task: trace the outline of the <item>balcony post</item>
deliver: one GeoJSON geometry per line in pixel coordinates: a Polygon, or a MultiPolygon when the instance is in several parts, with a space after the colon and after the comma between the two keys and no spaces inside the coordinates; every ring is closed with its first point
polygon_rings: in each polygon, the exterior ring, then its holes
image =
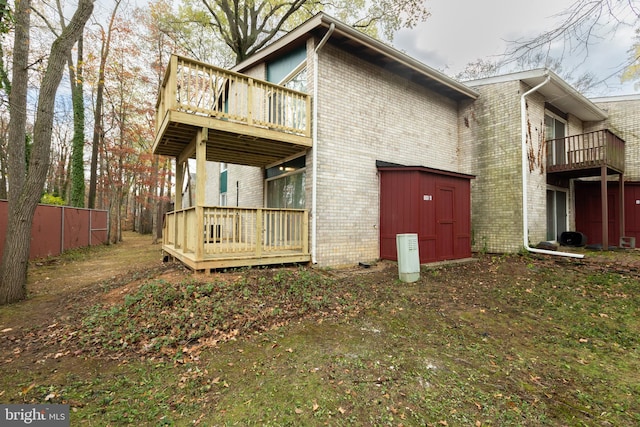
{"type": "Polygon", "coordinates": [[[309,213],[306,209],[303,214],[302,225],[302,236],[301,234],[302,242],[302,253],[307,254],[309,253],[309,213]]]}
{"type": "Polygon", "coordinates": [[[195,222],[196,242],[195,254],[196,260],[202,260],[204,257],[204,240],[205,234],[208,230],[204,230],[204,212],[206,185],[207,180],[206,171],[206,157],[208,134],[208,128],[199,128],[195,136],[196,154],[196,198],[195,203],[196,207],[195,216],[195,222]]]}
{"type": "Polygon", "coordinates": [[[625,195],[624,186],[625,188],[624,181],[624,173],[619,173],[619,187],[620,199],[619,204],[620,218],[619,216],[620,222],[620,238],[624,237],[626,235],[625,226],[625,195]]]}
{"type": "Polygon", "coordinates": [[[607,166],[601,166],[601,195],[602,217],[602,249],[606,251],[609,247],[608,224],[608,205],[607,166]]]}
{"type": "Polygon", "coordinates": [[[253,124],[253,98],[254,86],[254,82],[253,78],[248,78],[247,93],[247,124],[250,126],[254,125],[253,124]]]}
{"type": "Polygon", "coordinates": [[[262,256],[263,237],[264,223],[263,224],[264,218],[263,211],[260,207],[256,210],[255,239],[256,245],[255,252],[255,256],[259,258],[262,256]]]}
{"type": "MultiPolygon", "coordinates": [[[[306,112],[305,135],[306,137],[310,137],[312,136],[312,132],[311,128],[312,124],[312,111],[311,96],[307,95],[306,98],[305,105],[306,103],[306,112]]],[[[317,126],[317,124],[313,122],[313,126],[317,126]]],[[[315,98],[312,102],[316,102],[315,98]]]]}
{"type": "Polygon", "coordinates": [[[178,56],[172,55],[170,59],[169,68],[169,73],[168,80],[165,87],[165,100],[163,101],[164,105],[165,112],[169,110],[174,109],[178,101],[177,98],[177,86],[178,60],[178,56]]]}
{"type": "Polygon", "coordinates": [[[178,216],[177,211],[182,209],[182,190],[184,181],[184,169],[183,164],[176,156],[176,183],[175,200],[173,220],[174,222],[174,236],[173,240],[175,248],[178,249],[178,216]]]}

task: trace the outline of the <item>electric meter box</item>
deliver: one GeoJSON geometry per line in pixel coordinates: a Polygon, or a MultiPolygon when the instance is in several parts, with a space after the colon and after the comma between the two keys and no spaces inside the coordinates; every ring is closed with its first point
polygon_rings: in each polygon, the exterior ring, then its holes
{"type": "Polygon", "coordinates": [[[399,279],[403,282],[409,283],[418,281],[420,277],[420,262],[418,242],[418,235],[414,233],[409,233],[405,234],[396,234],[397,258],[399,273],[399,279]]]}

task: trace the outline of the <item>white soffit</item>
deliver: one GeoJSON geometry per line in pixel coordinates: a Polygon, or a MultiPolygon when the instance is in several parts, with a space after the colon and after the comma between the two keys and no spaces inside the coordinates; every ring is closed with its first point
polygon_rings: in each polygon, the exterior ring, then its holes
{"type": "Polygon", "coordinates": [[[502,83],[510,81],[520,80],[528,86],[534,87],[545,81],[547,76],[551,77],[550,81],[537,91],[545,97],[545,101],[562,111],[573,115],[584,121],[600,121],[607,118],[607,113],[601,109],[558,76],[558,75],[551,71],[546,69],[537,69],[532,70],[465,82],[466,86],[476,87],[491,84],[502,83]]]}

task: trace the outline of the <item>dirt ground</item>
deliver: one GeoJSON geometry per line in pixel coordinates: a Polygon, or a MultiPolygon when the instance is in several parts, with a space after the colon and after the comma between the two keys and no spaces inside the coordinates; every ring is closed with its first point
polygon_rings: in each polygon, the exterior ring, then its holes
{"type": "Polygon", "coordinates": [[[0,332],[10,329],[13,334],[23,329],[51,325],[59,318],[68,316],[73,307],[91,305],[97,294],[102,292],[106,286],[126,289],[129,281],[139,275],[155,274],[167,267],[162,264],[160,245],[152,245],[151,237],[128,231],[120,244],[81,250],[56,257],[31,262],[28,271],[27,291],[28,295],[27,300],[0,309],[0,332]]]}

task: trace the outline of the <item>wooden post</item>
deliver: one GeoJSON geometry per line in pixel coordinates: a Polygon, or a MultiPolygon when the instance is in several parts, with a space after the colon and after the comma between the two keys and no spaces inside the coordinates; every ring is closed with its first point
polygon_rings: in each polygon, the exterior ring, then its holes
{"type": "Polygon", "coordinates": [[[173,237],[174,246],[177,250],[178,246],[178,231],[179,227],[178,222],[178,216],[177,211],[182,209],[182,190],[184,182],[184,166],[182,162],[181,163],[177,157],[176,159],[176,185],[175,202],[173,219],[174,223],[174,239],[173,237]]]}
{"type": "Polygon", "coordinates": [[[195,254],[196,260],[201,261],[204,257],[204,238],[207,231],[204,228],[204,211],[206,188],[206,152],[208,136],[208,128],[200,128],[196,135],[196,199],[195,203],[196,207],[195,229],[196,235],[196,247],[195,254]]]}
{"type": "Polygon", "coordinates": [[[169,68],[169,73],[168,80],[165,87],[169,88],[169,90],[165,92],[167,99],[163,99],[164,109],[165,112],[175,108],[178,102],[177,94],[177,90],[178,84],[177,85],[178,61],[178,56],[172,55],[170,59],[169,68]]]}
{"type": "Polygon", "coordinates": [[[262,254],[263,238],[263,232],[264,228],[263,219],[263,209],[259,208],[256,211],[256,217],[255,242],[256,246],[255,251],[256,258],[260,258],[262,254]]]}
{"type": "MultiPolygon", "coordinates": [[[[312,116],[311,118],[312,113],[311,96],[307,95],[306,98],[306,111],[305,136],[307,137],[311,137],[312,133],[311,128],[312,125],[317,126],[316,122],[312,124],[312,116]]],[[[314,103],[317,100],[313,100],[314,103]]]]}
{"type": "Polygon", "coordinates": [[[181,246],[183,253],[185,253],[189,250],[188,243],[188,231],[187,233],[189,223],[188,216],[189,218],[189,213],[190,209],[185,210],[181,211],[182,217],[182,228],[183,232],[182,234],[183,240],[182,238],[181,246]]]}
{"type": "Polygon", "coordinates": [[[304,254],[308,254],[309,252],[309,213],[306,209],[303,214],[302,227],[302,253],[304,254]]]}
{"type": "Polygon", "coordinates": [[[609,245],[608,226],[608,202],[607,179],[607,166],[601,166],[601,194],[602,216],[602,250],[608,250],[609,245]]]}
{"type": "Polygon", "coordinates": [[[254,84],[254,80],[251,78],[248,79],[247,96],[247,123],[249,126],[253,125],[253,98],[254,84]]]}
{"type": "Polygon", "coordinates": [[[619,216],[620,222],[620,236],[621,238],[626,235],[625,226],[625,202],[624,179],[624,173],[619,173],[619,191],[620,195],[619,208],[620,212],[619,216]]]}

